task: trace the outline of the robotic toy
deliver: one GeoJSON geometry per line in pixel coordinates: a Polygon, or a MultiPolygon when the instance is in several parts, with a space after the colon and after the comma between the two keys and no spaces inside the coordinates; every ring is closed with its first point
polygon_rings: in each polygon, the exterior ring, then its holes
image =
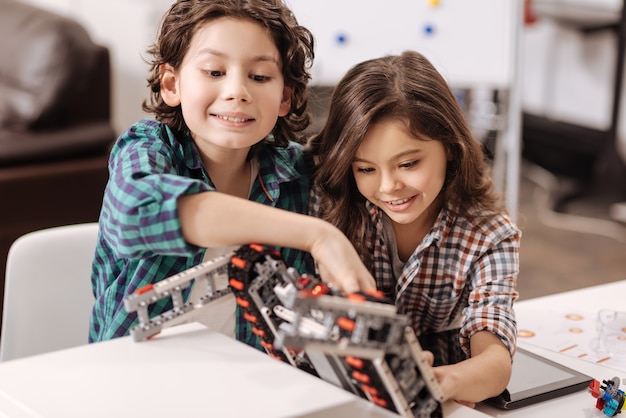
{"type": "Polygon", "coordinates": [[[271,356],[325,380],[406,418],[442,418],[441,403],[443,396],[431,368],[421,354],[421,347],[406,317],[397,313],[396,308],[379,292],[360,292],[344,295],[315,278],[300,274],[294,269],[285,265],[278,252],[261,245],[251,244],[241,247],[231,254],[211,260],[159,282],[140,289],[125,299],[125,309],[130,312],[137,312],[139,324],[130,331],[134,341],[142,341],[153,337],[166,327],[193,320],[204,311],[210,309],[211,303],[223,297],[233,297],[266,352],[271,356]],[[171,298],[173,308],[151,319],[147,306],[163,298],[171,298]],[[197,302],[184,302],[183,292],[193,286],[201,286],[202,295],[197,302]]]}

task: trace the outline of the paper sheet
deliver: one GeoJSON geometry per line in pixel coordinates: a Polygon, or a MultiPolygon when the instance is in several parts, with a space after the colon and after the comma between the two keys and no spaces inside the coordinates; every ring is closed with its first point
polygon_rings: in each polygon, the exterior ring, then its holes
{"type": "Polygon", "coordinates": [[[518,325],[518,340],[546,349],[559,352],[588,361],[597,363],[626,372],[626,312],[607,310],[586,310],[573,307],[554,307],[548,310],[535,310],[524,314],[518,325]]]}

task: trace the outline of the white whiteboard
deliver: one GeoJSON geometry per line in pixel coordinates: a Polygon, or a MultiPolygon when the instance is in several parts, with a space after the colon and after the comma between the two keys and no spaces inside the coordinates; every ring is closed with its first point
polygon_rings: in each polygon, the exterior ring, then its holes
{"type": "Polygon", "coordinates": [[[363,60],[410,49],[420,52],[430,59],[452,86],[461,87],[487,86],[497,88],[507,88],[513,80],[513,43],[515,38],[516,0],[286,0],[300,23],[312,31],[316,44],[315,49],[316,55],[312,72],[312,83],[318,85],[334,85],[351,66],[363,60]]]}

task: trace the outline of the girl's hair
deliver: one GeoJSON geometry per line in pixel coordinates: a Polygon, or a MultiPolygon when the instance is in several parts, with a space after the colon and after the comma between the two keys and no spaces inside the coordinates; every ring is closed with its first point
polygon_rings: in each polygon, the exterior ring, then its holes
{"type": "Polygon", "coordinates": [[[294,134],[307,128],[311,120],[310,111],[308,107],[308,92],[307,85],[310,78],[309,70],[313,62],[314,54],[314,42],[312,34],[307,28],[300,26],[290,9],[280,0],[177,0],[162,19],[160,32],[156,42],[146,51],[152,55],[150,75],[147,79],[151,92],[150,98],[143,103],[144,111],[153,113],[157,119],[167,124],[178,134],[188,130],[182,115],[181,105],[173,108],[165,103],[160,94],[160,65],[167,63],[176,69],[180,66],[196,31],[203,24],[222,17],[249,20],[262,26],[273,40],[280,54],[285,85],[292,88],[291,107],[289,114],[279,118],[273,132],[272,144],[283,147],[291,140],[297,140],[294,134]]]}
{"type": "Polygon", "coordinates": [[[371,257],[364,245],[363,239],[369,220],[364,198],[358,191],[351,167],[356,151],[370,127],[383,118],[391,117],[405,122],[409,133],[416,138],[428,137],[443,144],[449,157],[445,181],[440,198],[461,215],[474,219],[491,214],[495,211],[506,211],[495,189],[481,145],[474,139],[455,96],[442,76],[424,56],[416,52],[407,51],[399,55],[387,56],[362,62],[351,68],[335,87],[331,100],[328,119],[320,133],[310,139],[306,149],[312,154],[315,163],[313,179],[321,194],[320,216],[342,230],[353,243],[366,263],[371,262],[371,257]]]}

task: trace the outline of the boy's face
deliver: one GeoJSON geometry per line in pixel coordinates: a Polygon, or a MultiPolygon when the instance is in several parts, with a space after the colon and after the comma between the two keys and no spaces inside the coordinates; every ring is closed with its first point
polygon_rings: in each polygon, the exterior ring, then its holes
{"type": "Polygon", "coordinates": [[[290,89],[285,88],[279,51],[270,37],[262,27],[250,21],[227,18],[218,18],[199,27],[179,68],[175,70],[166,65],[162,82],[162,94],[166,103],[171,106],[181,105],[184,119],[200,149],[209,154],[214,150],[246,149],[265,138],[274,127],[278,117],[287,115],[290,109],[290,89]]]}
{"type": "Polygon", "coordinates": [[[440,141],[416,139],[408,133],[405,125],[400,121],[392,119],[383,119],[369,128],[355,155],[352,168],[358,189],[363,196],[384,211],[395,224],[417,227],[432,224],[437,213],[435,206],[446,176],[447,156],[446,150],[440,141]]]}

